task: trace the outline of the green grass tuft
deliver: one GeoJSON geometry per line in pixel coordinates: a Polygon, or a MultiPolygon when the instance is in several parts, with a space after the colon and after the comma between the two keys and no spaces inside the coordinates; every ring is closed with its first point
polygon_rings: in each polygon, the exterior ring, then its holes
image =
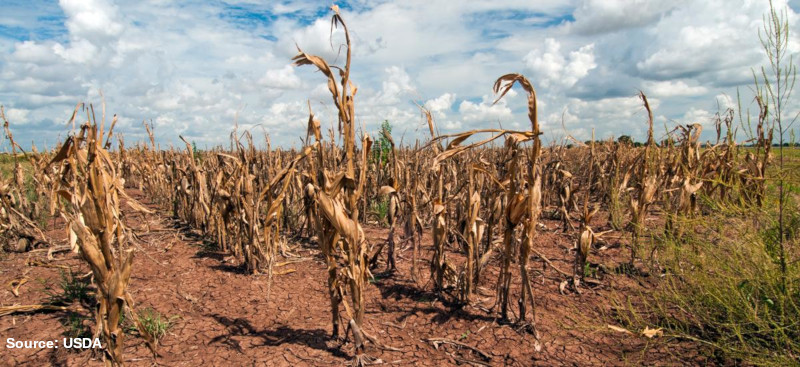
{"type": "Polygon", "coordinates": [[[167,331],[174,325],[174,322],[179,316],[172,316],[168,318],[153,309],[148,307],[137,312],[137,317],[144,330],[140,330],[140,331],[149,335],[157,342],[166,335],[167,331]]]}
{"type": "Polygon", "coordinates": [[[73,272],[60,271],[61,278],[58,284],[60,291],[54,291],[49,287],[45,288],[45,292],[48,296],[48,303],[53,304],[71,304],[75,303],[86,304],[90,304],[94,301],[94,297],[91,291],[90,284],[85,280],[81,279],[73,272]]]}

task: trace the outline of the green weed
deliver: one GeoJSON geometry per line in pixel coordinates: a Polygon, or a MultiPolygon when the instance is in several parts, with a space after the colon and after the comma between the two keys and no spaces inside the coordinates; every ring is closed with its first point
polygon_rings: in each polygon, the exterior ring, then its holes
{"type": "Polygon", "coordinates": [[[152,337],[156,342],[166,335],[167,331],[174,325],[174,322],[179,316],[172,316],[168,318],[153,309],[148,307],[139,311],[137,317],[143,328],[142,332],[152,337]]]}
{"type": "Polygon", "coordinates": [[[80,279],[75,273],[71,272],[60,271],[61,278],[58,284],[60,291],[53,291],[50,287],[46,287],[45,292],[48,296],[48,302],[52,304],[71,304],[75,303],[86,304],[90,304],[94,301],[94,297],[91,291],[90,285],[87,281],[80,279]]]}
{"type": "Polygon", "coordinates": [[[90,318],[73,312],[69,312],[66,317],[61,320],[61,324],[65,329],[63,335],[68,338],[87,338],[93,336],[89,328],[84,322],[90,318]]]}

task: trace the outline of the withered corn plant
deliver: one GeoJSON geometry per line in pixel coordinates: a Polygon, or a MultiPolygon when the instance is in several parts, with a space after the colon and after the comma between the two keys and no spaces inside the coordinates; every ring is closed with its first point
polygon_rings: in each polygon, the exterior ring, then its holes
{"type": "Polygon", "coordinates": [[[559,184],[559,208],[560,218],[562,222],[562,228],[565,233],[575,229],[571,222],[570,217],[570,211],[575,205],[573,175],[568,171],[564,169],[559,169],[557,167],[557,181],[559,184]]]}
{"type": "MultiPolygon", "coordinates": [[[[87,119],[78,134],[67,138],[51,161],[50,165],[58,165],[60,174],[57,193],[63,199],[61,214],[66,221],[81,255],[92,270],[93,280],[97,287],[97,307],[95,311],[96,335],[101,335],[105,344],[105,365],[125,365],[122,353],[125,334],[118,323],[126,307],[132,315],[135,303],[127,289],[130,279],[134,254],[134,249],[127,247],[129,235],[124,224],[120,207],[122,200],[135,211],[150,212],[126,194],[120,167],[106,148],[103,139],[110,138],[113,125],[106,133],[102,123],[98,126],[94,119],[92,106],[86,109],[87,119]]],[[[134,322],[155,354],[155,344],[135,316],[134,322]]]]}
{"type": "MultiPolygon", "coordinates": [[[[430,171],[437,180],[431,182],[433,191],[435,191],[435,197],[428,201],[431,203],[433,252],[430,267],[430,276],[433,281],[435,290],[440,293],[450,284],[455,284],[455,269],[447,262],[445,250],[447,227],[446,207],[444,201],[445,192],[444,177],[444,172],[441,165],[433,160],[430,171]]],[[[438,157],[442,153],[443,149],[440,144],[440,138],[436,131],[432,115],[429,110],[419,105],[426,118],[431,136],[431,146],[434,154],[438,157]]]]}
{"type": "MultiPolygon", "coordinates": [[[[375,264],[385,244],[388,248],[387,253],[387,270],[393,272],[396,270],[395,248],[395,230],[399,213],[402,198],[400,193],[402,189],[400,179],[400,165],[398,162],[397,150],[393,139],[389,131],[382,129],[381,133],[389,143],[391,148],[390,152],[391,170],[391,180],[390,185],[382,186],[379,191],[380,195],[388,198],[388,204],[387,219],[389,223],[389,231],[386,242],[379,245],[371,258],[370,263],[375,264]]],[[[362,169],[367,169],[367,166],[362,169]]]]}
{"type": "Polygon", "coordinates": [[[5,136],[10,143],[12,151],[11,155],[14,163],[12,174],[12,183],[18,192],[15,198],[15,203],[25,216],[30,216],[33,210],[32,205],[25,194],[25,183],[24,185],[25,176],[18,155],[18,149],[21,154],[26,154],[15,140],[9,126],[9,122],[5,116],[4,109],[0,105],[0,117],[2,117],[5,136]]]}
{"type": "Polygon", "coordinates": [[[14,163],[11,177],[7,178],[0,172],[0,239],[0,247],[8,251],[19,252],[30,250],[36,243],[48,243],[47,239],[39,227],[34,218],[38,218],[44,208],[40,208],[38,202],[31,202],[28,198],[29,190],[33,189],[38,197],[50,197],[49,203],[53,203],[54,197],[51,179],[44,167],[47,163],[47,155],[34,152],[29,155],[18,145],[14,139],[2,106],[0,106],[0,117],[3,121],[4,133],[12,148],[12,159],[14,163]],[[33,188],[26,187],[24,174],[17,151],[18,149],[30,162],[33,173],[33,188]]]}
{"type": "Polygon", "coordinates": [[[472,165],[468,168],[468,199],[466,202],[466,216],[464,224],[464,228],[461,235],[465,238],[466,252],[466,259],[464,268],[459,277],[461,286],[460,293],[460,301],[464,303],[469,303],[471,295],[477,285],[475,275],[478,258],[477,256],[478,252],[476,248],[479,244],[482,234],[483,228],[482,221],[478,216],[480,213],[480,206],[481,198],[479,192],[476,190],[475,177],[476,168],[472,165]]]}
{"type": "Polygon", "coordinates": [[[376,339],[364,330],[365,303],[364,289],[371,275],[368,268],[368,245],[359,221],[359,201],[364,192],[366,171],[372,142],[368,135],[364,135],[361,142],[361,160],[357,162],[355,126],[355,96],[357,89],[350,79],[351,49],[350,35],[346,24],[340,14],[338,6],[333,5],[332,27],[343,27],[346,44],[346,59],[344,68],[338,68],[340,79],[338,85],[331,66],[321,57],[307,54],[298,48],[298,54],[293,59],[296,66],[313,65],[327,77],[329,90],[338,113],[339,132],[344,142],[345,169],[334,174],[327,167],[318,123],[310,113],[309,124],[317,141],[317,165],[311,167],[317,171],[308,172],[313,184],[314,212],[318,217],[316,225],[321,248],[326,257],[329,275],[328,284],[332,307],[333,335],[338,336],[339,322],[338,304],[342,301],[349,319],[348,330],[352,333],[355,343],[356,365],[370,361],[363,352],[367,340],[379,345],[376,339]],[[341,268],[337,263],[337,252],[344,264],[341,268]],[[349,303],[343,299],[347,295],[350,299],[349,303]],[[357,164],[359,169],[358,177],[355,172],[357,164]]]}
{"type": "Polygon", "coordinates": [[[733,203],[735,194],[739,191],[739,168],[736,163],[739,156],[739,147],[736,141],[736,129],[732,126],[734,119],[734,109],[727,109],[724,114],[715,114],[716,142],[714,146],[704,151],[701,156],[702,171],[701,175],[707,183],[702,191],[710,198],[717,195],[719,201],[727,203],[733,203]],[[724,124],[726,131],[723,139],[722,135],[722,128],[724,124]]]}
{"type": "MultiPolygon", "coordinates": [[[[673,144],[662,150],[667,152],[664,180],[663,200],[666,216],[665,229],[677,238],[682,237],[683,227],[676,223],[677,216],[691,216],[697,208],[697,192],[703,185],[699,139],[703,128],[699,123],[678,127],[681,131],[679,152],[670,153],[673,149],[673,144]]],[[[705,154],[712,152],[714,148],[710,148],[705,154]]]]}
{"type": "MultiPolygon", "coordinates": [[[[581,215],[581,219],[578,240],[576,248],[576,255],[573,274],[573,285],[577,291],[585,276],[585,270],[588,264],[588,257],[593,246],[599,236],[593,230],[591,226],[591,221],[595,214],[599,211],[599,207],[595,206],[593,210],[590,210],[589,205],[591,197],[591,184],[584,197],[583,208],[581,215]]],[[[594,131],[593,129],[591,143],[589,147],[589,166],[593,168],[589,170],[589,183],[593,181],[595,171],[594,167],[595,161],[595,146],[594,131]]]]}
{"type": "Polygon", "coordinates": [[[631,220],[630,225],[631,227],[632,239],[630,246],[631,253],[630,264],[632,266],[637,256],[637,249],[639,248],[642,234],[645,229],[645,221],[650,205],[654,202],[658,188],[658,178],[660,166],[658,154],[658,148],[653,137],[653,116],[650,106],[644,93],[640,91],[639,95],[648,114],[648,122],[649,124],[647,141],[644,148],[639,155],[635,163],[636,167],[636,194],[630,196],[631,220]]]}
{"type": "Polygon", "coordinates": [[[631,147],[626,143],[621,142],[617,143],[606,142],[607,149],[605,163],[597,174],[600,176],[601,188],[608,213],[608,223],[615,230],[619,231],[624,229],[626,205],[624,203],[631,174],[632,168],[631,147]]]}
{"type": "MultiPolygon", "coordinates": [[[[745,156],[743,164],[743,175],[740,176],[741,183],[740,189],[741,193],[741,204],[747,204],[754,203],[758,207],[762,207],[766,193],[766,174],[771,155],[771,150],[774,138],[774,130],[768,124],[770,118],[769,105],[761,95],[756,95],[756,99],[759,109],[756,124],[756,130],[754,135],[749,139],[752,143],[754,139],[755,152],[748,152],[745,156]]],[[[750,117],[748,111],[747,121],[748,131],[751,126],[750,117]]],[[[740,109],[739,117],[742,118],[742,113],[740,109]]]]}
{"type": "MultiPolygon", "coordinates": [[[[501,77],[495,82],[494,89],[495,93],[502,91],[497,100],[501,99],[517,82],[528,93],[528,116],[531,123],[531,133],[525,138],[532,139],[533,143],[527,153],[527,173],[525,177],[527,189],[526,208],[527,219],[524,224],[524,236],[519,253],[519,259],[520,275],[522,283],[522,290],[519,301],[519,322],[526,322],[527,317],[526,298],[530,300],[532,319],[531,324],[534,335],[539,338],[536,328],[536,319],[535,298],[533,294],[527,270],[527,264],[536,234],[537,227],[542,208],[542,195],[541,191],[542,183],[542,175],[539,163],[541,151],[540,129],[538,119],[536,93],[531,83],[523,76],[519,74],[508,74],[501,77]]],[[[504,300],[508,301],[508,289],[507,286],[504,290],[504,300]]],[[[508,318],[504,313],[503,317],[508,318]]]]}
{"type": "Polygon", "coordinates": [[[407,184],[405,197],[407,198],[406,205],[403,206],[404,210],[404,239],[411,242],[412,250],[412,260],[410,270],[410,276],[413,282],[418,282],[418,273],[417,264],[419,260],[419,248],[423,230],[422,220],[419,215],[417,207],[418,203],[417,198],[420,194],[421,187],[420,186],[420,176],[417,172],[422,172],[422,167],[416,160],[405,172],[406,180],[407,184]]]}

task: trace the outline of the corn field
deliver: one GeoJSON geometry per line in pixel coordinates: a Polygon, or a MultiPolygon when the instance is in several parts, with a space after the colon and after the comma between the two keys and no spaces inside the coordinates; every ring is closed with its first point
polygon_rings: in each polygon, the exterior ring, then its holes
{"type": "MultiPolygon", "coordinates": [[[[482,129],[439,135],[432,113],[420,105],[421,119],[428,125],[429,139],[403,145],[385,129],[378,135],[391,143],[387,158],[374,159],[374,137],[357,131],[357,80],[351,80],[351,37],[344,17],[334,5],[331,26],[345,31],[344,66],[302,51],[302,43],[292,61],[296,67],[312,68],[325,78],[336,114],[333,130],[324,131],[309,102],[304,145],[296,150],[272,149],[268,138],[262,150],[250,131],[231,131],[230,146],[198,151],[182,136],[185,146],[163,148],[157,145],[152,124],[142,123],[150,139],[126,145],[123,135],[114,135],[116,115],[107,127],[105,106],[97,119],[94,105],[77,105],[72,117],[73,130],[55,150],[26,152],[13,140],[13,125],[3,116],[5,134],[12,150],[9,175],[0,176],[0,237],[5,251],[23,252],[55,243],[52,223],[37,224],[36,217],[57,218],[66,239],[64,252],[77,253],[89,268],[94,291],[93,334],[103,340],[103,359],[107,365],[127,365],[121,317],[131,320],[155,359],[160,346],[136,317],[137,308],[130,290],[136,286],[137,235],[126,222],[133,216],[163,212],[213,245],[247,278],[266,282],[262,298],[266,304],[281,296],[282,269],[310,245],[317,252],[324,276],[303,281],[321,285],[329,312],[319,326],[354,365],[389,363],[376,356],[404,349],[371,318],[379,318],[370,289],[382,278],[404,279],[416,292],[427,292],[452,310],[465,310],[488,321],[486,328],[510,328],[533,347],[529,354],[545,353],[552,336],[539,325],[547,320],[548,296],[581,297],[604,288],[608,277],[639,277],[656,270],[673,271],[663,264],[659,237],[684,243],[688,254],[697,229],[694,221],[728,207],[759,209],[768,204],[768,170],[774,162],[766,101],[761,101],[755,136],[744,145],[736,138],[735,111],[729,110],[716,116],[716,141],[701,143],[702,124],[678,125],[657,141],[651,107],[644,92],[639,93],[648,135],[643,145],[635,146],[611,139],[582,142],[570,137],[561,144],[544,145],[537,110],[536,81],[514,73],[499,76],[492,87],[498,101],[517,85],[527,96],[528,124],[524,130],[482,129]],[[624,255],[616,269],[609,269],[597,258],[615,245],[624,255]],[[376,236],[375,202],[386,202],[385,222],[389,229],[376,236]],[[552,235],[565,240],[558,259],[544,249],[552,235]],[[132,190],[146,197],[150,208],[131,196],[132,190]],[[23,163],[32,173],[30,184],[24,181],[23,163]],[[547,292],[539,283],[553,285],[547,292]]],[[[477,365],[498,365],[504,362],[476,345],[449,338],[427,338],[425,345],[462,350],[454,362],[477,365]]]]}

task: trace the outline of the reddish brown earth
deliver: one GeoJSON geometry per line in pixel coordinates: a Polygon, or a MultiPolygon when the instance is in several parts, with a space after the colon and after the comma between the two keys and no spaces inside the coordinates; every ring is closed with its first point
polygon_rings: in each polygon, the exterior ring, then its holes
{"type": "MultiPolygon", "coordinates": [[[[174,316],[174,325],[160,342],[159,357],[154,359],[134,331],[126,336],[124,354],[130,366],[263,365],[272,366],[343,365],[352,361],[353,344],[332,339],[325,265],[313,242],[295,241],[288,246],[292,263],[278,268],[276,276],[267,299],[268,277],[243,274],[229,255],[213,251],[198,234],[174,222],[164,210],[150,216],[126,211],[127,221],[139,238],[130,289],[138,309],[149,307],[169,317],[174,316]]],[[[386,278],[382,273],[367,289],[366,330],[395,351],[368,346],[367,354],[385,364],[403,366],[488,365],[534,366],[573,365],[675,365],[715,363],[704,358],[695,345],[664,338],[651,339],[609,329],[608,324],[614,325],[612,299],[637,299],[651,288],[650,278],[601,273],[599,284],[578,294],[568,289],[563,295],[558,286],[565,278],[534,256],[528,264],[537,306],[536,315],[542,351],[536,352],[534,335],[514,325],[499,323],[497,312],[489,312],[493,305],[499,258],[491,260],[472,305],[461,308],[438,300],[428,281],[412,282],[409,276],[411,250],[399,251],[398,272],[386,278]],[[428,338],[447,338],[474,347],[490,356],[488,361],[472,350],[450,344],[432,345],[428,338]]],[[[59,311],[0,316],[1,365],[66,365],[70,366],[101,365],[100,353],[61,349],[7,349],[6,338],[21,340],[62,340],[68,312],[59,311]]],[[[48,288],[58,290],[60,266],[84,275],[90,271],[75,253],[61,252],[48,261],[46,250],[17,254],[4,254],[0,263],[0,302],[2,306],[46,303],[48,288]],[[27,280],[16,298],[7,283],[26,276],[27,280]]],[[[544,220],[547,229],[537,239],[535,248],[561,270],[572,273],[572,238],[559,230],[557,221],[544,220]]],[[[618,245],[613,233],[608,236],[611,248],[593,253],[592,260],[610,270],[626,260],[629,251],[618,245]]],[[[426,230],[419,266],[422,279],[427,279],[431,245],[430,230],[426,230]]],[[[48,224],[56,245],[66,244],[62,220],[48,224]]],[[[384,240],[388,230],[370,225],[365,231],[372,244],[384,240]]],[[[512,311],[516,313],[519,276],[515,265],[512,311]]],[[[451,251],[448,258],[460,267],[463,257],[451,251]]],[[[601,231],[605,218],[599,214],[595,224],[601,231]]],[[[75,305],[77,313],[89,316],[91,311],[75,305]]],[[[146,203],[140,192],[130,192],[146,203]]]]}

